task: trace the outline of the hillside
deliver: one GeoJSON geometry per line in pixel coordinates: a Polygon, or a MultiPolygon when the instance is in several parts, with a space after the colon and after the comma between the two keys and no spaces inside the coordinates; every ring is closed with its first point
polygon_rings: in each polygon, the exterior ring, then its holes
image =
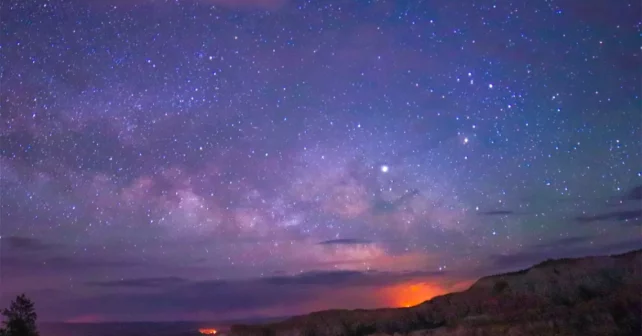
{"type": "Polygon", "coordinates": [[[304,336],[433,335],[641,335],[642,295],[642,249],[619,255],[546,261],[522,271],[481,278],[466,291],[440,296],[414,307],[406,308],[367,310],[329,310],[291,318],[281,322],[263,325],[239,325],[231,327],[231,334],[235,336],[304,336]]]}

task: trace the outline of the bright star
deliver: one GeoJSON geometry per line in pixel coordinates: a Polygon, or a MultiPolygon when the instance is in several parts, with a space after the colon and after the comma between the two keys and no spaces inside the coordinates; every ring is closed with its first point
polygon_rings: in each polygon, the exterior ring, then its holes
{"type": "Polygon", "coordinates": [[[386,173],[389,171],[389,167],[386,165],[382,165],[381,168],[381,172],[386,173]]]}

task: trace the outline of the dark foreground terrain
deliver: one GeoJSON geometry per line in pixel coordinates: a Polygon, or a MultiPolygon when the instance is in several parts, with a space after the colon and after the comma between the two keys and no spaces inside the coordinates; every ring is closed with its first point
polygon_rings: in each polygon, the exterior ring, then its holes
{"type": "Polygon", "coordinates": [[[299,336],[430,335],[642,335],[641,325],[642,305],[642,249],[614,256],[553,260],[544,262],[522,271],[481,278],[466,291],[444,295],[410,308],[368,310],[330,310],[292,318],[281,322],[263,325],[239,325],[231,327],[231,334],[235,336],[299,336]]]}
{"type": "Polygon", "coordinates": [[[134,322],[130,323],[115,322],[111,323],[44,323],[40,325],[40,336],[197,336],[202,335],[198,332],[200,328],[215,328],[218,330],[226,330],[226,325],[219,323],[195,322],[134,322]]]}
{"type": "Polygon", "coordinates": [[[195,336],[202,335],[198,329],[217,329],[217,336],[225,335],[231,324],[248,323],[256,324],[259,323],[266,323],[285,319],[282,317],[275,317],[273,318],[251,318],[239,320],[227,321],[195,321],[173,322],[109,322],[87,323],[79,323],[47,322],[39,324],[40,336],[195,336]]]}

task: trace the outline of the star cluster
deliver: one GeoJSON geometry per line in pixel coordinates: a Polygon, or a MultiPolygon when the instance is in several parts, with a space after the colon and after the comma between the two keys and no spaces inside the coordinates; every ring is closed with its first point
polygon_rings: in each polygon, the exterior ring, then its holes
{"type": "Polygon", "coordinates": [[[209,319],[301,313],[317,309],[411,305],[440,293],[461,289],[481,275],[523,267],[549,257],[605,253],[639,247],[642,173],[640,90],[640,3],[636,1],[429,1],[248,1],[212,0],[174,1],[22,0],[2,5],[0,52],[1,273],[3,293],[26,292],[35,297],[44,319],[73,321],[209,319]],[[327,292],[342,293],[342,300],[329,298],[327,292]]]}

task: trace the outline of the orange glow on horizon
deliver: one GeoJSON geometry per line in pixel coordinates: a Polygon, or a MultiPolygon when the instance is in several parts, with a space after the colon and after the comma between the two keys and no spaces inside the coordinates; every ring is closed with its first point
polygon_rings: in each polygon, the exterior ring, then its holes
{"type": "Polygon", "coordinates": [[[386,296],[390,298],[391,304],[397,307],[411,307],[422,303],[436,296],[441,295],[446,293],[446,291],[436,285],[429,284],[424,282],[418,283],[405,283],[393,286],[386,289],[386,296]]]}
{"type": "Polygon", "coordinates": [[[199,328],[199,333],[205,335],[212,335],[217,334],[217,330],[213,329],[205,328],[201,328],[200,330],[199,328]]]}

